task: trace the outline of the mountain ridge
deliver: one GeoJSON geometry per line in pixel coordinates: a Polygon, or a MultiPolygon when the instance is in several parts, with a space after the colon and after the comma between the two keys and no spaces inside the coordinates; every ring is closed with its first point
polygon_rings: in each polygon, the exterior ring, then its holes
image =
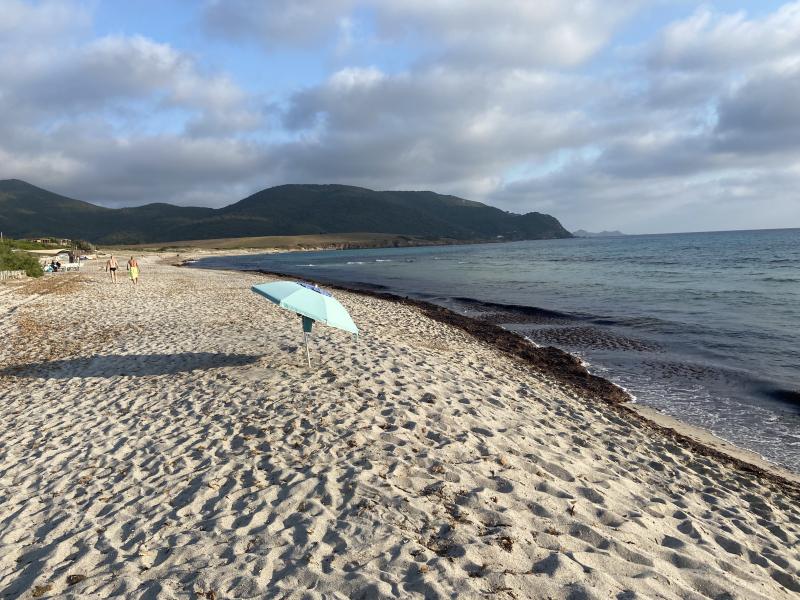
{"type": "Polygon", "coordinates": [[[430,191],[376,191],[360,187],[335,184],[288,184],[267,188],[222,208],[186,207],[157,202],[136,207],[108,208],[57,194],[18,179],[0,180],[0,229],[10,236],[23,238],[53,236],[85,239],[96,243],[113,244],[155,243],[189,240],[281,235],[336,234],[358,231],[386,234],[411,235],[434,239],[444,238],[465,241],[569,238],[573,236],[552,216],[535,212],[515,214],[474,201],[430,191]]]}

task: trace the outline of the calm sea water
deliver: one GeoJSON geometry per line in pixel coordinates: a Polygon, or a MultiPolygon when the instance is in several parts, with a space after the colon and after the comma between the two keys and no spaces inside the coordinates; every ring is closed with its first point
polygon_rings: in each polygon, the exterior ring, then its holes
{"type": "Polygon", "coordinates": [[[508,325],[536,343],[558,346],[584,358],[592,370],[629,390],[641,402],[713,433],[800,472],[800,229],[635,236],[423,248],[310,252],[205,259],[198,266],[274,270],[318,281],[383,287],[392,292],[433,301],[464,312],[476,309],[471,300],[549,309],[563,314],[547,321],[508,325]]]}

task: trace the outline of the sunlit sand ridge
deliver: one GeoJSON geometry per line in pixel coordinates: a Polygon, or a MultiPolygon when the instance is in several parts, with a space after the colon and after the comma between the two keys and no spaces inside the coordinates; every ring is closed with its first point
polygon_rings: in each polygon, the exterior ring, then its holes
{"type": "Polygon", "coordinates": [[[565,598],[795,598],[800,591],[800,496],[798,489],[737,470],[642,426],[606,404],[563,391],[544,375],[456,329],[423,316],[416,308],[345,292],[336,292],[364,333],[359,340],[325,327],[316,327],[311,370],[306,367],[299,319],[252,294],[248,287],[267,278],[237,273],[182,269],[144,258],[140,286],[110,284],[104,273],[93,271],[0,290],[0,397],[0,592],[6,597],[46,597],[68,593],[76,597],[187,598],[281,597],[304,598],[454,597],[565,598]]]}

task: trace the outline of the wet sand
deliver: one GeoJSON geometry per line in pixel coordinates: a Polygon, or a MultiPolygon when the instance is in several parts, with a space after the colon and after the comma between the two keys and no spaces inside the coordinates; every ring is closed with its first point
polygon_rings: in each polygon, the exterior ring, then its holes
{"type": "Polygon", "coordinates": [[[323,326],[315,328],[311,371],[305,365],[299,319],[256,296],[248,288],[268,276],[177,268],[147,256],[138,289],[127,282],[114,286],[99,271],[53,277],[0,294],[0,323],[6,343],[0,349],[0,592],[5,597],[32,597],[231,598],[235,597],[338,598],[794,598],[800,591],[800,489],[794,481],[636,416],[622,398],[609,398],[603,383],[582,375],[569,355],[525,350],[500,327],[414,304],[340,290],[335,293],[363,330],[360,340],[323,326]]]}

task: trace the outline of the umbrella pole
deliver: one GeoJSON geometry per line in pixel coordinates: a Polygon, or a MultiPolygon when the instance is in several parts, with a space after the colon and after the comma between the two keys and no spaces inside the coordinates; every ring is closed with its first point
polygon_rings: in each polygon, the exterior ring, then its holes
{"type": "Polygon", "coordinates": [[[307,360],[309,368],[311,367],[310,355],[309,350],[309,345],[308,341],[313,327],[314,320],[307,316],[301,315],[303,327],[305,348],[306,350],[307,360]]]}

